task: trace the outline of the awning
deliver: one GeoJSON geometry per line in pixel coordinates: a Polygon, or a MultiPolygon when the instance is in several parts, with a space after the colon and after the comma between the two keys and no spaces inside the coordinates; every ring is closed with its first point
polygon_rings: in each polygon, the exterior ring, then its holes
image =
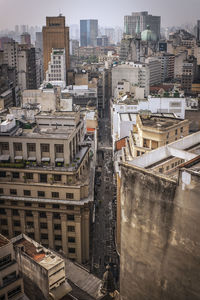
{"type": "Polygon", "coordinates": [[[44,162],[49,162],[50,160],[50,158],[48,157],[43,157],[41,161],[44,162]]]}
{"type": "Polygon", "coordinates": [[[28,161],[36,161],[36,157],[28,157],[28,161]]]}
{"type": "Polygon", "coordinates": [[[55,161],[58,162],[64,162],[64,158],[56,158],[55,161]]]}
{"type": "Polygon", "coordinates": [[[21,156],[15,156],[15,160],[22,160],[24,158],[21,156]]]}
{"type": "Polygon", "coordinates": [[[9,155],[0,155],[0,161],[9,161],[10,157],[9,155]]]}
{"type": "Polygon", "coordinates": [[[53,289],[49,292],[50,298],[50,299],[54,299],[58,300],[61,299],[71,291],[72,291],[72,289],[70,285],[66,282],[65,282],[58,287],[53,289]]]}

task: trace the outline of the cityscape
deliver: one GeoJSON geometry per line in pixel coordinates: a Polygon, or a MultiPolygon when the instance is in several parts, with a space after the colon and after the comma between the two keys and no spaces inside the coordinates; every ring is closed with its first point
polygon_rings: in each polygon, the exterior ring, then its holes
{"type": "MultiPolygon", "coordinates": [[[[171,17],[164,9],[158,14],[153,3],[142,7],[128,1],[130,5],[119,11],[119,3],[109,12],[110,2],[106,9],[104,0],[99,8],[99,19],[87,0],[84,5],[89,17],[81,17],[80,6],[75,17],[63,8],[58,6],[54,13],[41,9],[33,24],[30,2],[30,21],[23,17],[24,12],[21,6],[21,24],[2,15],[0,23],[0,300],[196,300],[200,300],[200,84],[200,17],[195,10],[199,4],[190,7],[183,18],[181,14],[172,22],[174,10],[178,7],[175,3],[171,17]],[[117,21],[112,17],[116,12],[117,21]],[[117,17],[123,14],[122,21],[117,17]],[[110,20],[106,20],[110,12],[110,20]]],[[[7,2],[1,4],[2,8],[10,9],[7,2]]],[[[69,9],[76,5],[76,0],[70,4],[69,9]]],[[[183,0],[182,11],[187,5],[183,0]]]]}

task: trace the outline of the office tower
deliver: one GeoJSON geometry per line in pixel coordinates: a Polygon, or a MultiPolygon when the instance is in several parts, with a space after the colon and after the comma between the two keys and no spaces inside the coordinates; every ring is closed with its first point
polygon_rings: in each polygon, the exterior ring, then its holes
{"type": "Polygon", "coordinates": [[[113,28],[105,28],[105,34],[109,39],[109,44],[114,44],[115,36],[115,29],[113,28]]]}
{"type": "Polygon", "coordinates": [[[66,86],[66,71],[65,54],[65,50],[63,49],[52,49],[51,58],[51,59],[48,65],[48,69],[46,73],[46,81],[54,82],[61,81],[65,83],[66,86]]]}
{"type": "Polygon", "coordinates": [[[19,45],[18,56],[18,84],[21,89],[21,90],[28,89],[35,89],[37,88],[36,71],[36,66],[35,49],[34,47],[30,47],[27,45],[19,45]]]}
{"type": "Polygon", "coordinates": [[[80,20],[80,39],[81,47],[94,46],[92,47],[96,46],[97,42],[98,30],[98,20],[80,20]]]}
{"type": "Polygon", "coordinates": [[[125,33],[129,35],[133,35],[133,36],[140,33],[146,29],[147,27],[147,25],[149,25],[152,31],[156,34],[158,40],[160,37],[160,31],[161,17],[159,16],[154,16],[147,14],[149,13],[145,11],[143,12],[136,12],[129,16],[125,16],[124,19],[124,29],[125,33]]]}
{"type": "Polygon", "coordinates": [[[22,33],[20,37],[21,43],[21,44],[25,44],[30,46],[31,44],[31,37],[29,33],[27,32],[23,32],[25,33],[22,33]]]}
{"type": "Polygon", "coordinates": [[[4,55],[4,63],[8,65],[9,67],[13,67],[15,68],[15,72],[16,80],[18,79],[18,43],[13,40],[10,41],[5,43],[4,43],[3,47],[4,55]]]}
{"type": "MultiPolygon", "coordinates": [[[[84,135],[84,122],[81,118],[80,111],[45,112],[38,114],[35,119],[36,125],[28,129],[22,129],[17,133],[18,125],[12,115],[7,117],[7,121],[1,123],[0,142],[0,158],[1,164],[0,183],[0,232],[10,238],[21,233],[27,233],[29,237],[33,238],[45,246],[57,251],[62,250],[68,258],[76,260],[80,263],[84,263],[89,260],[90,206],[93,198],[90,186],[91,181],[89,179],[92,175],[93,169],[89,168],[90,156],[90,146],[81,145],[84,135]],[[2,132],[2,125],[6,131],[7,137],[2,132]],[[17,169],[9,168],[16,166],[17,169]],[[5,164],[7,159],[8,164],[5,164]],[[8,224],[3,226],[1,224],[8,224]]],[[[42,91],[44,101],[49,102],[48,89],[42,91]]],[[[34,91],[29,91],[29,102],[34,91]]],[[[51,88],[49,94],[54,95],[51,88]]],[[[66,100],[63,98],[61,106],[66,100]]],[[[42,92],[37,89],[36,93],[42,92]]]]}
{"type": "Polygon", "coordinates": [[[44,77],[43,72],[43,39],[42,32],[36,32],[35,50],[36,52],[36,70],[37,84],[38,88],[39,86],[43,81],[44,77]]]}
{"type": "Polygon", "coordinates": [[[198,20],[197,23],[197,42],[200,42],[200,20],[198,20]]]}
{"type": "Polygon", "coordinates": [[[44,26],[42,30],[43,36],[43,52],[44,74],[45,74],[48,68],[48,64],[51,59],[51,56],[52,48],[59,49],[65,49],[66,70],[70,69],[69,54],[69,27],[65,27],[65,17],[61,15],[57,16],[59,17],[46,17],[46,26],[44,26]]]}

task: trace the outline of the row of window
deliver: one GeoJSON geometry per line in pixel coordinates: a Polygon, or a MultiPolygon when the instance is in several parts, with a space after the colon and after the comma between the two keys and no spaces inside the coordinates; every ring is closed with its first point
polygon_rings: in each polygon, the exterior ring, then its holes
{"type": "MultiPolygon", "coordinates": [[[[27,151],[30,152],[36,152],[36,144],[34,143],[27,143],[27,151]]],[[[64,145],[62,144],[55,144],[55,152],[58,153],[64,153],[64,145]]],[[[40,144],[41,153],[42,152],[50,152],[50,144],[40,144]]],[[[22,151],[22,143],[13,143],[14,151],[22,151]]],[[[7,142],[4,142],[0,143],[1,150],[9,150],[9,143],[7,142]]]]}
{"type": "MultiPolygon", "coordinates": [[[[66,199],[74,199],[74,194],[72,193],[66,193],[66,199]]],[[[52,192],[51,194],[52,198],[59,198],[59,192],[52,192]]],[[[23,192],[24,196],[31,196],[31,191],[29,190],[24,190],[23,192]]],[[[45,197],[45,192],[43,191],[38,191],[37,194],[38,197],[45,197]]],[[[17,190],[15,189],[10,189],[10,195],[17,195],[17,190]]],[[[0,188],[0,194],[4,194],[4,192],[3,188],[0,188]]],[[[30,205],[26,205],[26,201],[25,204],[25,206],[31,206],[31,203],[30,205]]]]}
{"type": "MultiPolygon", "coordinates": [[[[75,220],[75,216],[71,214],[67,214],[67,220],[69,221],[73,221],[75,220]]],[[[54,212],[52,215],[54,219],[59,219],[61,218],[59,213],[54,212]]],[[[39,212],[40,219],[41,218],[47,218],[47,216],[46,212],[39,212]]],[[[33,215],[32,211],[25,211],[25,215],[28,217],[33,217],[33,215]]],[[[6,210],[4,208],[0,208],[0,215],[6,215],[6,210]]],[[[15,210],[12,210],[13,217],[14,216],[19,216],[19,211],[14,209],[15,210]]],[[[16,226],[18,226],[17,224],[16,226]]]]}
{"type": "MultiPolygon", "coordinates": [[[[67,205],[66,208],[68,210],[74,210],[74,206],[72,205],[67,205]]],[[[30,202],[24,202],[24,205],[27,207],[31,207],[32,205],[32,203],[30,202]]],[[[18,201],[14,201],[16,200],[12,201],[11,200],[11,204],[12,206],[16,206],[18,205],[18,201]]],[[[39,202],[38,207],[45,208],[46,208],[46,204],[44,203],[40,203],[39,202]]],[[[58,204],[52,204],[52,208],[54,208],[59,209],[60,207],[60,205],[58,204]]],[[[0,204],[5,204],[5,200],[4,199],[0,199],[0,204]]]]}
{"type": "MultiPolygon", "coordinates": [[[[8,291],[7,295],[8,297],[7,299],[11,299],[22,292],[21,287],[22,286],[18,286],[12,289],[13,290],[8,291]]],[[[0,296],[0,300],[5,300],[6,298],[6,297],[5,293],[4,295],[0,296]]]]}
{"type": "MultiPolygon", "coordinates": [[[[39,181],[45,183],[47,183],[48,175],[46,174],[39,174],[39,181]]],[[[55,181],[61,181],[62,179],[62,175],[60,174],[52,174],[52,180],[55,181]]],[[[11,175],[12,173],[12,178],[15,179],[19,179],[20,177],[20,173],[18,172],[12,172],[11,175]]],[[[26,173],[26,175],[24,175],[24,178],[27,179],[33,179],[33,173],[26,173]]],[[[0,177],[5,178],[6,176],[6,172],[4,171],[0,171],[0,177]]]]}

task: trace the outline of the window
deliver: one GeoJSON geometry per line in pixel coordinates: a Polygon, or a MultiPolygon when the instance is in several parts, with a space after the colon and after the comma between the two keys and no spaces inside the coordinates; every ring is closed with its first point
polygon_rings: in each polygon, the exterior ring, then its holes
{"type": "Polygon", "coordinates": [[[36,152],[36,144],[32,143],[28,143],[27,146],[27,151],[30,152],[36,152]]]}
{"type": "Polygon", "coordinates": [[[58,213],[53,213],[53,218],[56,219],[60,219],[60,214],[58,213]]]}
{"type": "Polygon", "coordinates": [[[54,224],[54,229],[57,230],[61,230],[61,224],[54,224]]]}
{"type": "Polygon", "coordinates": [[[27,179],[32,180],[33,178],[33,174],[31,173],[25,173],[26,180],[27,179]]]}
{"type": "Polygon", "coordinates": [[[26,211],[26,216],[28,217],[32,217],[33,215],[31,211],[26,211]]]}
{"type": "Polygon", "coordinates": [[[10,194],[13,195],[17,195],[17,190],[15,189],[10,189],[10,194]]]}
{"type": "Polygon", "coordinates": [[[2,171],[0,173],[0,177],[6,177],[6,172],[2,171]]]}
{"type": "Polygon", "coordinates": [[[172,163],[171,167],[174,168],[174,163],[172,163]]]}
{"type": "Polygon", "coordinates": [[[176,128],[175,133],[176,136],[178,132],[178,131],[176,128]]]}
{"type": "Polygon", "coordinates": [[[7,219],[1,219],[0,222],[1,225],[7,225],[7,219]]]}
{"type": "Polygon", "coordinates": [[[183,127],[181,127],[180,130],[181,133],[183,133],[183,127]]]}
{"type": "Polygon", "coordinates": [[[3,188],[0,188],[0,194],[3,194],[4,193],[3,188]]]}
{"type": "Polygon", "coordinates": [[[45,183],[47,183],[47,174],[39,174],[40,178],[40,182],[45,183]]]}
{"type": "Polygon", "coordinates": [[[21,226],[21,224],[19,220],[14,220],[13,223],[14,226],[21,226]]]}
{"type": "Polygon", "coordinates": [[[41,233],[41,239],[48,239],[48,234],[46,233],[41,233]]]}
{"type": "Polygon", "coordinates": [[[56,145],[55,146],[55,152],[58,153],[64,153],[64,148],[62,144],[58,144],[56,145]]]}
{"type": "Polygon", "coordinates": [[[58,251],[62,250],[62,246],[58,245],[55,245],[55,250],[58,251]]]}
{"type": "Polygon", "coordinates": [[[75,253],[75,248],[68,248],[68,252],[71,253],[75,253]]]}
{"type": "Polygon", "coordinates": [[[42,144],[40,145],[41,147],[41,152],[49,152],[49,144],[42,144]]]}
{"type": "Polygon", "coordinates": [[[75,243],[75,237],[68,237],[68,242],[71,243],[75,243]]]}
{"type": "Polygon", "coordinates": [[[55,240],[62,240],[62,239],[61,235],[55,235],[55,240]]]}
{"type": "Polygon", "coordinates": [[[14,209],[12,212],[13,216],[19,216],[19,213],[17,209],[14,209]]]}
{"type": "Polygon", "coordinates": [[[67,218],[67,220],[74,221],[74,215],[69,215],[68,213],[67,218]]]}
{"type": "Polygon", "coordinates": [[[37,206],[44,208],[47,206],[43,203],[39,203],[39,205],[37,206]]]}
{"type": "Polygon", "coordinates": [[[17,151],[22,151],[22,143],[14,143],[14,150],[17,151]]]}
{"type": "Polygon", "coordinates": [[[30,239],[35,239],[35,234],[33,232],[29,232],[28,235],[28,237],[32,238],[30,239]]]}
{"type": "Polygon", "coordinates": [[[44,222],[40,223],[40,228],[45,229],[47,229],[47,223],[42,223],[44,222]]]}
{"type": "Polygon", "coordinates": [[[60,208],[59,204],[53,204],[52,207],[58,209],[60,208]]]}
{"type": "Polygon", "coordinates": [[[72,193],[66,193],[66,198],[69,199],[74,199],[74,194],[72,193]]]}
{"type": "Polygon", "coordinates": [[[34,226],[34,222],[30,221],[29,220],[26,224],[28,225],[26,226],[33,228],[34,226]]]}
{"type": "Polygon", "coordinates": [[[52,198],[59,198],[59,192],[52,192],[52,198]]]}
{"type": "Polygon", "coordinates": [[[57,174],[54,174],[54,181],[61,181],[61,175],[57,174]]]}
{"type": "Polygon", "coordinates": [[[32,206],[32,203],[30,202],[25,202],[25,206],[28,207],[32,206]]]}
{"type": "Polygon", "coordinates": [[[0,208],[0,214],[6,215],[6,212],[4,208],[0,208]]]}
{"type": "Polygon", "coordinates": [[[40,217],[41,218],[46,218],[46,213],[45,212],[41,212],[39,213],[40,217]]]}
{"type": "Polygon", "coordinates": [[[31,196],[31,191],[29,190],[24,190],[24,196],[31,196]]]}
{"type": "Polygon", "coordinates": [[[75,232],[75,226],[67,226],[68,232],[75,232]]]}
{"type": "Polygon", "coordinates": [[[0,258],[0,268],[6,265],[11,262],[11,254],[8,255],[0,258]]]}
{"type": "Polygon", "coordinates": [[[4,151],[9,150],[9,143],[5,142],[7,143],[1,143],[1,149],[4,151]]]}
{"type": "Polygon", "coordinates": [[[74,206],[72,205],[67,205],[67,210],[74,210],[74,206]]]}
{"type": "Polygon", "coordinates": [[[2,235],[7,236],[8,236],[8,230],[2,230],[2,233],[1,231],[2,235]]]}
{"type": "Polygon", "coordinates": [[[169,166],[167,166],[166,168],[167,172],[169,170],[169,166]]]}
{"type": "Polygon", "coordinates": [[[45,197],[45,192],[43,191],[38,191],[38,197],[45,197]]]}
{"type": "Polygon", "coordinates": [[[12,298],[16,295],[20,293],[21,293],[21,286],[17,286],[17,287],[8,292],[8,299],[11,299],[12,298]]]}
{"type": "Polygon", "coordinates": [[[13,172],[12,175],[12,177],[17,179],[20,178],[19,173],[20,172],[13,172]]]}

